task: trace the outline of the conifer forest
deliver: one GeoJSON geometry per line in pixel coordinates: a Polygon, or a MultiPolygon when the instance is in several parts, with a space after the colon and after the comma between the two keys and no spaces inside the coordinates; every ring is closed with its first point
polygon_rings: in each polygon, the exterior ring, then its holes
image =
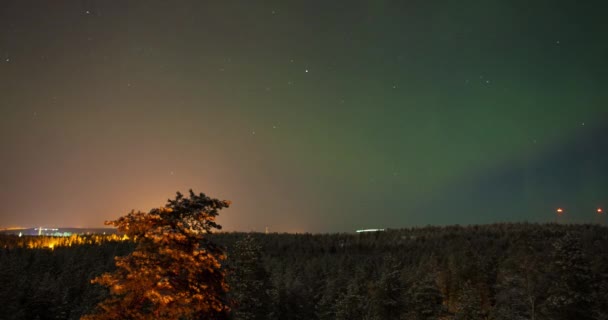
{"type": "MultiPolygon", "coordinates": [[[[225,253],[220,267],[224,271],[227,291],[218,291],[229,312],[199,317],[203,319],[518,319],[608,319],[608,231],[606,227],[595,225],[523,224],[429,227],[365,233],[313,234],[213,233],[205,237],[225,253]]],[[[0,319],[78,319],[94,310],[109,294],[107,287],[90,283],[94,278],[116,269],[114,257],[126,256],[136,250],[136,242],[112,236],[94,241],[74,237],[72,241],[51,247],[34,244],[50,240],[43,237],[21,237],[5,235],[1,237],[0,264],[0,319]]]]}

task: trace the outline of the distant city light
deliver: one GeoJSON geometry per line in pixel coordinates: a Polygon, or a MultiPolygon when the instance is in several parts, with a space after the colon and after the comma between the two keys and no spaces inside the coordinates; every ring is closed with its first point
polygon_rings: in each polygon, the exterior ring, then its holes
{"type": "Polygon", "coordinates": [[[39,227],[32,230],[37,231],[37,235],[40,236],[49,236],[64,237],[68,237],[72,235],[72,232],[60,232],[58,228],[49,228],[39,227]]]}
{"type": "Polygon", "coordinates": [[[368,232],[375,232],[384,231],[384,229],[362,229],[360,230],[356,230],[357,233],[368,232]]]}
{"type": "Polygon", "coordinates": [[[559,215],[563,214],[564,210],[561,208],[559,208],[556,210],[558,215],[559,215]]]}

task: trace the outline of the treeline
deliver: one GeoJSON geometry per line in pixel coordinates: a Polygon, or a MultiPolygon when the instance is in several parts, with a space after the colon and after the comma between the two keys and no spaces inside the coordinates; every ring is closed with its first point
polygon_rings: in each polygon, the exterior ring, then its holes
{"type": "MultiPolygon", "coordinates": [[[[461,227],[431,227],[356,234],[264,234],[224,233],[211,235],[212,240],[228,249],[224,266],[228,270],[229,296],[233,319],[562,319],[608,319],[608,228],[596,225],[516,224],[461,227]]],[[[0,239],[0,303],[0,319],[77,319],[108,295],[105,289],[89,284],[91,278],[114,269],[113,257],[127,254],[135,248],[131,241],[109,241],[96,245],[88,244],[50,249],[29,249],[6,245],[16,238],[5,236],[0,239]]]]}
{"type": "Polygon", "coordinates": [[[3,236],[0,239],[0,313],[0,319],[79,319],[81,315],[91,310],[102,299],[107,295],[106,290],[100,287],[91,285],[89,280],[102,273],[114,269],[114,256],[126,255],[134,249],[134,243],[126,241],[104,241],[97,244],[83,244],[68,246],[63,246],[29,249],[27,245],[30,241],[36,245],[45,243],[46,239],[26,239],[29,237],[3,236]],[[23,240],[25,247],[21,246],[23,240]]]}
{"type": "Polygon", "coordinates": [[[74,234],[66,237],[62,236],[49,236],[45,235],[41,236],[20,236],[0,235],[0,243],[4,249],[24,248],[35,249],[43,249],[47,248],[52,249],[59,247],[66,247],[80,245],[101,245],[107,242],[125,241],[129,240],[126,235],[112,234],[104,235],[100,234],[82,235],[74,234]]]}

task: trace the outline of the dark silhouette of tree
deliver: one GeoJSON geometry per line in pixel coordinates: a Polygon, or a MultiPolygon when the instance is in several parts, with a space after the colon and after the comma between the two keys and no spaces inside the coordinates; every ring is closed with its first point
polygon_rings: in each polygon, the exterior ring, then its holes
{"type": "Polygon", "coordinates": [[[271,306],[271,299],[270,294],[271,290],[270,279],[261,259],[261,249],[259,245],[251,235],[247,235],[242,239],[236,242],[229,256],[230,266],[228,280],[230,287],[230,298],[235,301],[232,308],[231,317],[239,320],[268,319],[271,306]]]}
{"type": "Polygon", "coordinates": [[[526,319],[535,320],[540,311],[538,307],[546,298],[546,293],[548,284],[547,277],[547,263],[550,252],[544,253],[548,250],[542,250],[545,243],[542,239],[534,239],[534,234],[531,238],[524,237],[520,238],[513,248],[507,252],[506,257],[500,265],[496,285],[495,304],[491,312],[491,319],[501,320],[502,319],[526,319]]]}
{"type": "Polygon", "coordinates": [[[531,311],[527,302],[528,294],[527,296],[525,274],[519,273],[513,273],[506,271],[500,278],[497,287],[496,302],[491,314],[491,319],[496,320],[523,320],[532,319],[534,318],[530,315],[531,311]]]}
{"type": "Polygon", "coordinates": [[[433,320],[438,319],[443,310],[443,298],[441,292],[438,287],[434,275],[430,273],[422,274],[414,280],[408,291],[408,295],[410,308],[407,319],[426,320],[433,320]]]}
{"type": "Polygon", "coordinates": [[[282,286],[278,288],[275,299],[274,305],[276,306],[275,313],[273,313],[273,318],[292,320],[303,320],[314,319],[314,305],[312,302],[312,296],[310,295],[310,291],[298,276],[297,276],[291,281],[283,281],[282,286]]]}
{"type": "Polygon", "coordinates": [[[326,285],[321,293],[321,297],[316,307],[316,314],[318,319],[323,320],[331,320],[336,319],[336,311],[335,307],[338,299],[344,292],[342,292],[343,288],[347,282],[342,279],[339,274],[333,274],[327,277],[326,281],[326,285]]]}
{"type": "Polygon", "coordinates": [[[348,284],[346,292],[337,300],[336,307],[336,319],[339,320],[362,319],[369,318],[368,311],[368,302],[361,286],[357,281],[353,281],[348,284]]]}
{"type": "Polygon", "coordinates": [[[582,320],[593,319],[593,302],[592,286],[593,280],[589,260],[581,248],[581,243],[578,235],[568,232],[564,237],[555,243],[555,256],[553,266],[551,273],[553,280],[548,292],[548,297],[545,306],[547,314],[553,319],[578,319],[582,320]]]}
{"type": "Polygon", "coordinates": [[[400,279],[401,265],[392,257],[385,258],[385,269],[378,280],[375,284],[370,298],[370,302],[374,319],[398,319],[401,315],[404,305],[404,289],[400,279]]]}
{"type": "Polygon", "coordinates": [[[96,278],[92,282],[108,287],[110,291],[110,297],[98,305],[98,312],[82,318],[88,320],[116,319],[224,319],[227,315],[225,274],[219,263],[225,258],[223,250],[208,239],[206,235],[222,227],[215,222],[218,211],[229,206],[229,202],[210,198],[202,193],[196,195],[191,189],[188,199],[178,192],[174,200],[170,199],[165,207],[154,209],[148,213],[132,212],[114,221],[106,222],[136,241],[137,246],[134,252],[127,256],[116,258],[116,272],[106,273],[96,278]]]}
{"type": "Polygon", "coordinates": [[[481,300],[477,291],[473,286],[470,281],[465,281],[462,286],[459,297],[458,309],[455,315],[455,320],[480,320],[484,319],[481,308],[481,300]]]}

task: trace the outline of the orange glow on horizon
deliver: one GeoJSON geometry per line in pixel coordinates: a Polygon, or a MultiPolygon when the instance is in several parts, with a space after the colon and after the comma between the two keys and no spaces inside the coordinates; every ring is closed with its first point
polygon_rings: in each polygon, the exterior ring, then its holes
{"type": "Polygon", "coordinates": [[[27,236],[25,235],[8,244],[8,247],[13,248],[44,249],[49,249],[53,250],[60,247],[68,247],[80,245],[99,245],[108,242],[131,241],[126,235],[111,234],[109,235],[96,234],[90,235],[79,235],[75,234],[67,237],[57,236],[27,236]]]}

